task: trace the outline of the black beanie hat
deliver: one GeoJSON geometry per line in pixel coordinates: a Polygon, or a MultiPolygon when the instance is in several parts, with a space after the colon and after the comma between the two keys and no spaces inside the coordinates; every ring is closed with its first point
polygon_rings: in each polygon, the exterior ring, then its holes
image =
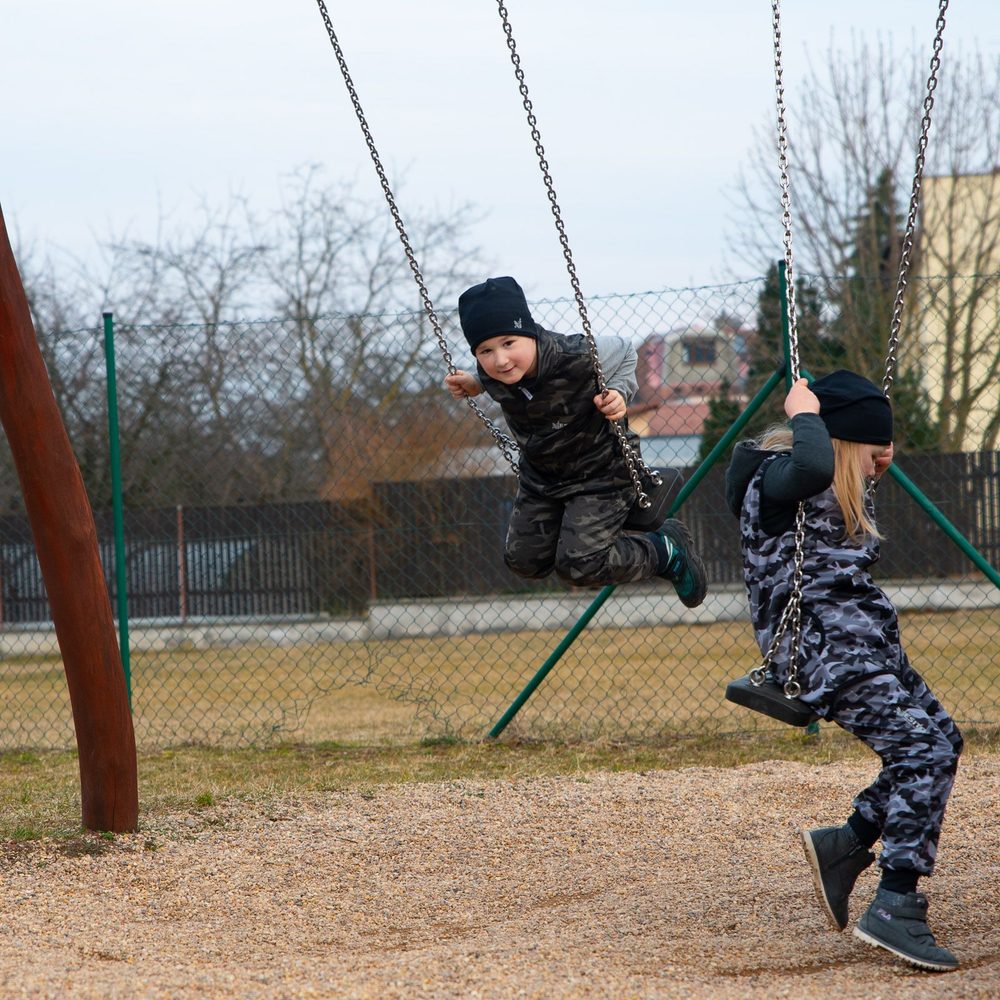
{"type": "Polygon", "coordinates": [[[466,290],[459,298],[459,316],[462,330],[473,352],[484,340],[504,334],[513,334],[537,338],[537,327],[530,313],[523,291],[513,277],[504,276],[489,279],[466,290]]]}
{"type": "Polygon", "coordinates": [[[820,415],[831,437],[847,441],[881,445],[891,444],[893,437],[893,417],[890,403],[880,388],[862,376],[847,370],[838,370],[813,382],[810,388],[820,401],[820,415]]]}

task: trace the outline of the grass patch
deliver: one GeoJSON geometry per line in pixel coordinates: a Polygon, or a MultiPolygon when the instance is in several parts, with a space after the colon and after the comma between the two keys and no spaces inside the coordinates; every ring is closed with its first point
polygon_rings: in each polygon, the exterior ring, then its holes
{"type": "MultiPolygon", "coordinates": [[[[406,744],[432,735],[431,745],[448,745],[454,737],[476,740],[488,733],[566,634],[560,629],[369,640],[284,643],[280,626],[249,626],[247,635],[203,648],[134,649],[132,657],[133,722],[140,750],[191,744],[231,747],[287,743],[406,744]]],[[[507,729],[503,738],[590,741],[642,740],[655,742],[696,733],[767,731],[750,713],[723,700],[724,685],[760,662],[750,628],[742,611],[739,620],[627,628],[591,626],[579,636],[507,729]]],[[[994,609],[904,613],[901,618],[907,654],[953,717],[963,726],[1000,726],[1000,618],[994,609]]],[[[6,708],[0,746],[54,749],[74,746],[72,714],[62,664],[51,658],[32,663],[0,662],[0,700],[6,708]]],[[[627,599],[654,602],[673,600],[656,589],[627,599]]]]}
{"type": "MultiPolygon", "coordinates": [[[[762,760],[783,759],[819,765],[872,757],[861,743],[824,724],[818,737],[790,730],[767,735],[683,738],[654,744],[566,743],[503,741],[492,743],[445,740],[380,746],[334,743],[290,744],[272,748],[227,750],[189,747],[139,755],[140,826],[167,815],[201,810],[229,799],[256,803],[266,810],[286,797],[347,790],[374,797],[379,786],[411,782],[470,780],[510,780],[559,775],[583,777],[597,771],[642,771],[691,767],[731,767],[762,760]]],[[[68,752],[0,755],[0,840],[9,844],[53,836],[80,853],[99,853],[112,847],[113,838],[83,834],[80,829],[79,772],[76,755],[68,752]]],[[[968,753],[1000,753],[1000,736],[995,732],[968,734],[968,753]]],[[[147,850],[156,850],[155,841],[147,841],[147,850]]]]}

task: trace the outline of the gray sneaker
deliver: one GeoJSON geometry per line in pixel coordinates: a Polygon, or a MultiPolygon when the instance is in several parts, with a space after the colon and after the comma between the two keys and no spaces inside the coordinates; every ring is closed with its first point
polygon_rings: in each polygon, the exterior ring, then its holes
{"type": "Polygon", "coordinates": [[[849,826],[800,831],[805,855],[812,871],[816,894],[832,925],[840,932],[846,928],[849,918],[848,900],[860,873],[874,862],[875,856],[861,844],[849,826]]]}
{"type": "Polygon", "coordinates": [[[658,575],[672,583],[682,603],[689,608],[697,607],[704,601],[707,591],[707,581],[703,562],[694,548],[690,534],[683,522],[677,519],[667,519],[658,530],[670,543],[672,554],[665,570],[658,575]]]}
{"type": "Polygon", "coordinates": [[[883,948],[912,964],[931,971],[950,971],[959,967],[959,961],[950,951],[938,945],[926,921],[928,905],[926,896],[917,892],[901,894],[878,889],[874,899],[853,930],[854,936],[870,945],[883,948]]]}

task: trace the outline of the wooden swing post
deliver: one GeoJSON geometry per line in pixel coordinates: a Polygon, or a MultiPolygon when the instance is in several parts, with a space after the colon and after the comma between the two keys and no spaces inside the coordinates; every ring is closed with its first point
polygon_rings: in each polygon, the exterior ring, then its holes
{"type": "Polygon", "coordinates": [[[81,780],[82,822],[86,829],[116,832],[135,832],[138,821],[137,761],[133,726],[106,583],[100,562],[96,527],[84,484],[54,397],[3,218],[0,209],[0,418],[14,459],[66,673],[76,733],[81,780]]]}

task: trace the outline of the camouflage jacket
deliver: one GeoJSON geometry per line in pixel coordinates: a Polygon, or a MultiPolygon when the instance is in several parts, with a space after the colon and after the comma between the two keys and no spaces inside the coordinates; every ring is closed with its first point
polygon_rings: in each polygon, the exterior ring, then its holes
{"type": "MultiPolygon", "coordinates": [[[[611,423],[595,408],[596,381],[586,338],[582,335],[562,335],[540,329],[537,339],[538,365],[536,375],[509,386],[486,375],[481,366],[477,366],[477,377],[487,393],[498,402],[521,453],[518,461],[522,483],[544,492],[553,487],[594,484],[620,488],[631,483],[611,423]]],[[[621,338],[596,338],[603,366],[606,357],[601,345],[618,347],[619,364],[604,373],[607,386],[619,390],[627,401],[635,389],[636,352],[621,338]]],[[[638,452],[638,436],[627,430],[633,449],[638,452]]]]}
{"type": "MultiPolygon", "coordinates": [[[[756,639],[762,652],[769,648],[791,590],[795,546],[794,515],[799,500],[805,500],[806,514],[802,595],[802,637],[798,666],[804,701],[812,702],[823,715],[833,706],[836,694],[852,683],[877,673],[898,672],[906,661],[901,647],[897,616],[892,604],[868,572],[879,556],[878,538],[847,539],[841,509],[832,488],[832,453],[818,449],[822,436],[830,440],[818,416],[804,415],[793,419],[794,440],[792,453],[762,451],[745,442],[738,446],[726,478],[730,507],[738,502],[745,582],[756,639]],[[820,482],[819,490],[807,496],[805,484],[820,482]]],[[[791,637],[786,633],[773,664],[780,681],[786,677],[791,637]]]]}

